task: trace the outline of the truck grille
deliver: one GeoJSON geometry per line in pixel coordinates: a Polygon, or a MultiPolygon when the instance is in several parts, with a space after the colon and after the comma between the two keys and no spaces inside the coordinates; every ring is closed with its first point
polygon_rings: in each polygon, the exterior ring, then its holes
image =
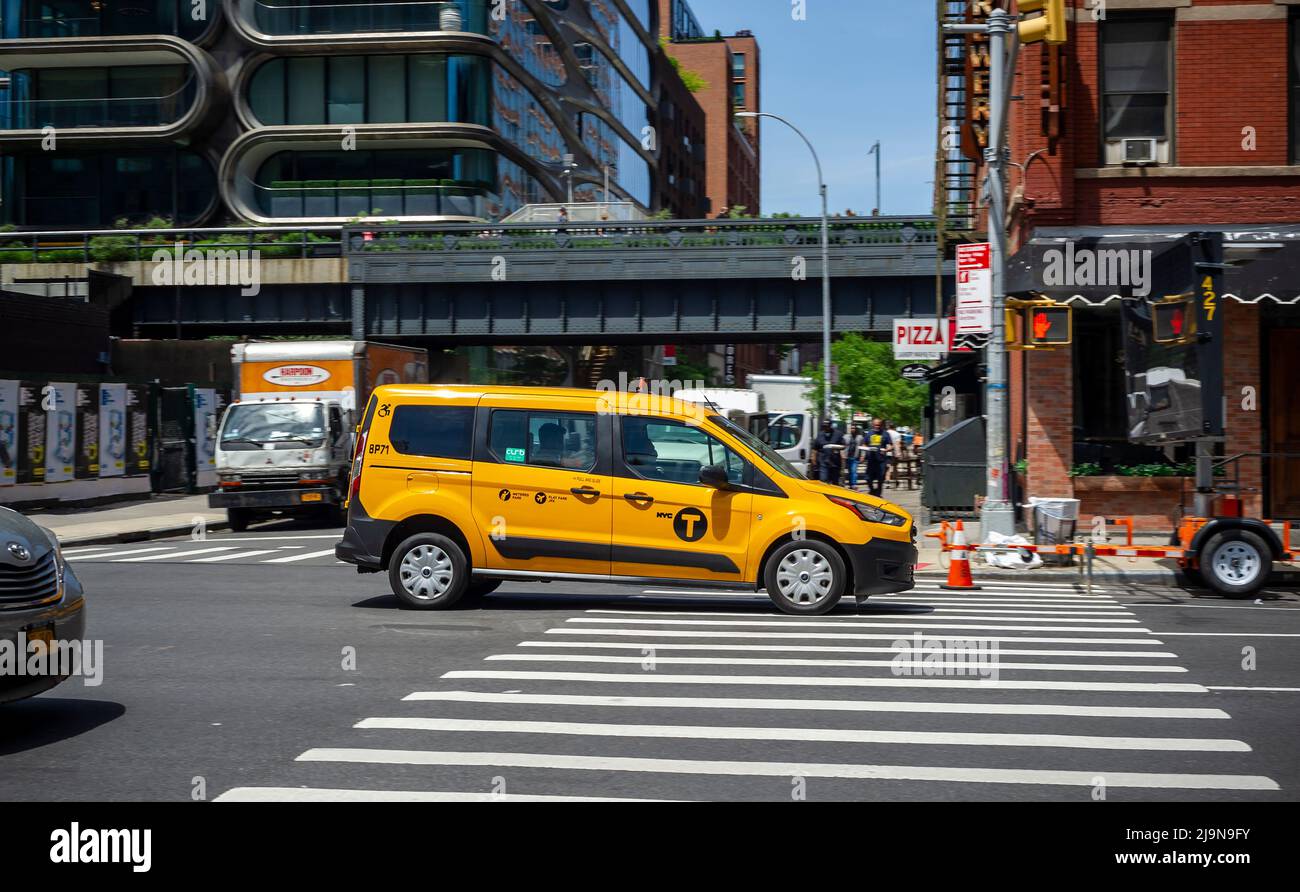
{"type": "Polygon", "coordinates": [[[298,485],[300,479],[298,474],[282,474],[276,475],[241,476],[242,488],[279,488],[298,485]]]}
{"type": "Polygon", "coordinates": [[[51,551],[33,565],[28,567],[16,567],[0,564],[0,609],[12,609],[55,599],[58,595],[58,577],[54,552],[51,551]]]}

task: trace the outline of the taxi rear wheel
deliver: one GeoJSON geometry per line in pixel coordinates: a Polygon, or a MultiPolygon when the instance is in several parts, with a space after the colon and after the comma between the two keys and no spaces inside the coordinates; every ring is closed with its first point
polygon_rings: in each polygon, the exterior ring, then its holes
{"type": "Polygon", "coordinates": [[[815,540],[790,541],[777,548],[770,556],[764,569],[764,583],[770,599],[784,613],[798,615],[819,615],[827,613],[837,605],[846,587],[847,573],[843,560],[837,551],[825,543],[815,540]]]}
{"type": "Polygon", "coordinates": [[[426,610],[447,609],[461,600],[469,585],[470,571],[467,559],[460,547],[447,537],[431,533],[412,535],[398,545],[389,561],[389,578],[391,588],[403,605],[410,608],[426,610]]]}

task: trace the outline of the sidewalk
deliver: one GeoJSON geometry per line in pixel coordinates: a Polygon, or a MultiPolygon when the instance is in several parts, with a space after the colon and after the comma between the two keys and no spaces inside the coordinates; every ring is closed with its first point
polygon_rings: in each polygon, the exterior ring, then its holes
{"type": "Polygon", "coordinates": [[[65,547],[132,542],[190,533],[197,524],[204,523],[209,531],[228,528],[225,511],[209,509],[207,495],[181,496],[154,495],[152,499],[93,509],[50,511],[26,514],[30,520],[55,532],[65,547]]]}

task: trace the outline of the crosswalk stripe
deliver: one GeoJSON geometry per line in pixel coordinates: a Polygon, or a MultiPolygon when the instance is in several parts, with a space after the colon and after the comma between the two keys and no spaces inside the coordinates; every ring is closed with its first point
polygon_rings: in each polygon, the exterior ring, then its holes
{"type": "Polygon", "coordinates": [[[342,802],[513,802],[666,802],[679,800],[585,796],[545,795],[506,793],[335,789],[288,787],[239,787],[228,791],[215,798],[213,802],[284,802],[307,803],[342,802]]]}
{"type": "Polygon", "coordinates": [[[76,560],[88,558],[99,559],[111,559],[123,557],[130,555],[142,554],[152,552],[175,550],[176,546],[172,545],[168,546],[155,546],[135,549],[131,549],[124,551],[113,551],[91,555],[85,555],[68,558],[71,560],[76,560]]]}
{"type": "MultiPolygon", "coordinates": [[[[651,661],[656,664],[679,665],[846,667],[885,667],[901,669],[925,669],[934,664],[925,660],[873,660],[782,658],[702,657],[673,657],[655,656],[651,661]]],[[[1020,663],[1003,661],[992,650],[982,652],[988,659],[974,658],[951,662],[966,671],[951,673],[960,675],[981,676],[995,671],[1010,670],[1092,672],[1179,673],[1188,671],[1179,666],[1058,663],[1020,663]]],[[[529,653],[525,654],[496,654],[485,657],[485,661],[641,664],[652,658],[644,656],[627,656],[529,653]]],[[[962,652],[962,656],[969,656],[971,652],[962,652]]]]}
{"type": "Polygon", "coordinates": [[[297,761],[458,766],[497,766],[501,767],[763,777],[805,777],[1093,787],[1101,776],[1110,788],[1137,788],[1266,791],[1280,789],[1272,779],[1264,776],[976,768],[960,767],[670,759],[528,753],[450,752],[347,748],[315,748],[298,755],[297,761]]]}
{"type": "Polygon", "coordinates": [[[1094,691],[1162,693],[1208,693],[1207,689],[1199,684],[1169,683],[1006,680],[900,677],[696,675],[669,674],[652,672],[618,673],[494,670],[453,670],[444,674],[442,678],[497,680],[524,680],[638,684],[663,684],[754,685],[789,686],[950,688],[957,689],[1094,691]]]}
{"type": "Polygon", "coordinates": [[[336,553],[332,547],[331,549],[287,556],[268,560],[261,563],[270,564],[278,564],[296,562],[326,556],[332,556],[336,553]]]}
{"type": "Polygon", "coordinates": [[[843,729],[626,724],[511,720],[507,721],[417,717],[379,717],[365,719],[353,725],[355,729],[548,734],[581,736],[726,740],[755,740],[882,744],[982,746],[1193,752],[1250,752],[1251,748],[1243,741],[1231,739],[1085,736],[1081,735],[931,731],[899,731],[843,729]]]}
{"type": "MultiPolygon", "coordinates": [[[[977,583],[991,589],[1006,590],[1035,589],[1066,589],[1082,593],[1084,589],[1084,582],[1053,581],[1055,582],[1037,581],[981,580],[977,583]]],[[[937,577],[933,579],[920,578],[916,580],[917,585],[937,585],[942,581],[937,577]]],[[[1103,590],[1104,587],[1096,587],[1094,591],[1103,590]]]]}
{"type": "MultiPolygon", "coordinates": [[[[947,647],[913,647],[798,645],[715,644],[689,644],[665,642],[640,642],[636,643],[569,641],[523,641],[517,647],[551,648],[696,650],[705,651],[806,652],[902,653],[967,653],[968,649],[947,647]]],[[[1106,651],[1004,648],[998,646],[999,655],[1116,658],[1177,658],[1173,652],[1145,651],[1106,651]]],[[[912,644],[906,639],[901,639],[894,643],[912,644]]]]}
{"type": "MultiPolygon", "coordinates": [[[[1067,618],[1089,621],[1087,617],[1096,617],[1105,622],[1109,618],[1135,618],[1134,614],[1126,609],[1082,608],[1057,609],[1053,607],[1011,608],[993,608],[982,605],[952,605],[923,603],[915,606],[932,607],[934,616],[943,617],[968,616],[960,611],[971,611],[973,615],[968,618],[991,619],[1010,617],[1022,617],[1031,622],[1030,617],[1067,618]]],[[[886,612],[869,609],[857,615],[870,617],[891,616],[909,616],[926,615],[913,611],[886,612]]]]}
{"type": "Polygon", "coordinates": [[[266,554],[274,553],[275,549],[268,550],[259,550],[220,555],[214,557],[202,558],[191,562],[195,563],[218,562],[254,557],[266,554]]]}
{"type": "Polygon", "coordinates": [[[108,546],[103,545],[99,546],[88,546],[64,548],[63,551],[65,558],[98,552],[103,552],[108,551],[117,546],[108,546]]]}
{"type": "MultiPolygon", "coordinates": [[[[990,621],[1007,621],[1011,619],[1026,622],[1061,622],[1066,620],[1058,618],[1037,618],[1027,614],[1017,614],[1011,617],[981,613],[963,614],[935,614],[907,612],[858,614],[850,616],[830,617],[823,616],[814,621],[800,618],[779,618],[768,614],[766,619],[753,613],[704,611],[662,611],[591,609],[586,614],[629,616],[651,618],[660,616],[685,617],[741,617],[773,623],[860,625],[869,620],[873,622],[881,620],[937,620],[954,619],[990,621]]],[[[1110,615],[1102,617],[1078,617],[1069,614],[1069,622],[1126,623],[1139,622],[1130,612],[1124,611],[1115,614],[1113,619],[1110,615]]],[[[593,619],[576,617],[569,621],[597,621],[593,619]]]]}
{"type": "MultiPolygon", "coordinates": [[[[763,620],[751,621],[729,620],[669,620],[622,618],[597,618],[575,617],[566,621],[577,623],[596,623],[654,625],[752,626],[776,628],[859,628],[872,629],[897,628],[900,623],[856,621],[850,624],[838,622],[763,620]]],[[[1006,631],[1126,633],[1137,634],[1147,633],[1148,629],[1137,627],[1130,628],[1073,626],[1039,626],[970,624],[937,618],[940,622],[925,625],[930,629],[938,628],[960,630],[1006,631]]]]}
{"type": "Polygon", "coordinates": [[[1121,604],[1113,599],[1100,599],[1084,601],[1077,599],[1055,599],[1033,598],[1015,599],[996,597],[975,598],[944,596],[932,596],[927,594],[923,597],[894,597],[890,598],[874,597],[868,600],[865,606],[893,603],[914,603],[919,601],[928,604],[940,604],[1004,606],[1010,608],[1026,608],[1047,607],[1055,609],[1104,610],[1121,608],[1126,609],[1131,605],[1121,604]]]}
{"type": "Polygon", "coordinates": [[[142,557],[131,557],[114,560],[113,562],[145,562],[179,558],[184,559],[203,554],[233,550],[233,545],[188,551],[149,555],[142,557]]]}
{"type": "Polygon", "coordinates": [[[921,701],[806,699],[705,697],[678,697],[481,692],[473,691],[417,691],[405,697],[405,701],[642,708],[747,709],[757,710],[1005,715],[1029,715],[1114,718],[1228,720],[1231,716],[1220,708],[1152,707],[1094,705],[997,703],[921,701]]]}
{"type": "MultiPolygon", "coordinates": [[[[712,630],[707,631],[647,629],[641,628],[624,629],[576,627],[560,627],[544,630],[549,635],[626,636],[663,638],[729,638],[762,639],[784,638],[818,640],[866,640],[899,641],[899,633],[801,632],[794,629],[772,632],[712,630]]],[[[1138,638],[1099,638],[1024,636],[980,636],[980,640],[1004,643],[1063,644],[1162,645],[1161,640],[1138,638]]]]}

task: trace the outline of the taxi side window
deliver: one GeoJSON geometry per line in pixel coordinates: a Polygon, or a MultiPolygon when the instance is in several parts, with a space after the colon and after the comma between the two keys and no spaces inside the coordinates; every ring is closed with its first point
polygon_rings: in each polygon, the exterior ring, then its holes
{"type": "Polygon", "coordinates": [[[490,415],[489,450],[496,460],[503,463],[583,471],[592,471],[596,462],[596,416],[592,414],[517,410],[496,410],[490,415]]]}
{"type": "Polygon", "coordinates": [[[396,452],[407,455],[468,460],[471,456],[474,421],[474,408],[418,405],[400,405],[394,410],[389,432],[389,441],[396,452]]]}
{"type": "Polygon", "coordinates": [[[719,464],[725,467],[731,483],[739,485],[745,482],[746,460],[720,441],[701,430],[676,421],[630,416],[622,418],[622,442],[625,464],[640,476],[647,479],[698,485],[701,468],[719,464]]]}

